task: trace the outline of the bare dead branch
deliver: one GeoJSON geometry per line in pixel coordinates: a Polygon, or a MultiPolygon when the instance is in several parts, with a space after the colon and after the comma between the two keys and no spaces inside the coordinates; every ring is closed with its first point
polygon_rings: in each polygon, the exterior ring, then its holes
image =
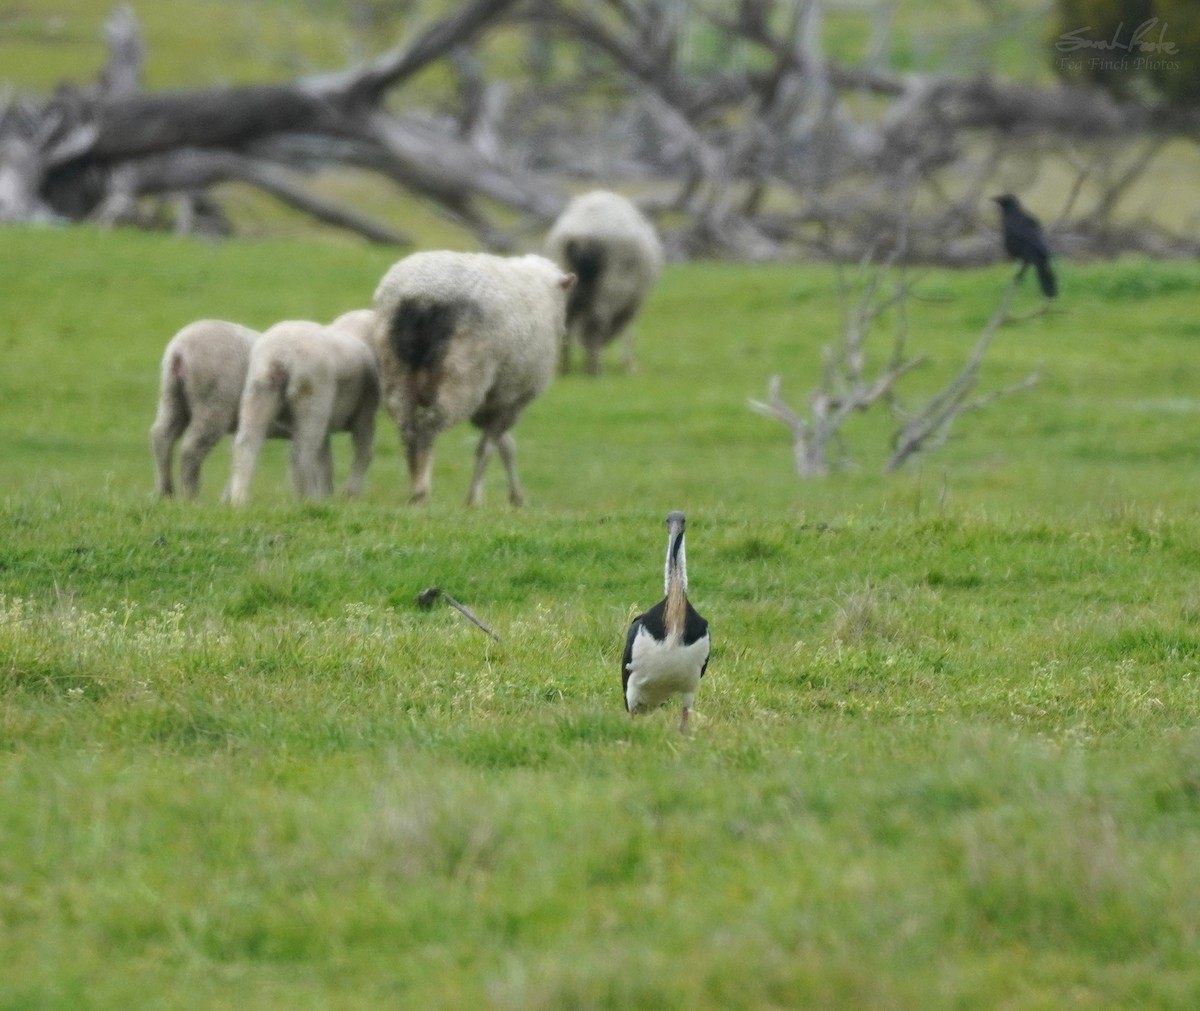
{"type": "Polygon", "coordinates": [[[781,394],[781,376],[774,375],[768,380],[767,401],[748,400],[748,406],[752,410],[782,423],[791,431],[795,469],[798,476],[803,477],[821,476],[829,472],[826,447],[815,442],[812,426],[784,401],[781,394]]]}
{"type": "Polygon", "coordinates": [[[978,374],[991,341],[1001,325],[1010,319],[1009,308],[1021,278],[1018,273],[1007,285],[995,310],[980,334],[969,357],[957,374],[916,413],[903,423],[893,437],[893,450],[884,468],[888,472],[894,472],[915,455],[943,444],[955,420],[964,413],[977,410],[1001,396],[1008,396],[1032,387],[1037,381],[1036,373],[1020,384],[972,401],[967,399],[978,379],[978,374]]]}
{"type": "Polygon", "coordinates": [[[109,51],[109,58],[99,77],[98,88],[100,94],[109,97],[136,94],[141,88],[142,73],[145,56],[145,48],[140,28],[133,10],[128,4],[122,4],[103,26],[103,32],[109,51]]]}
{"type": "MultiPolygon", "coordinates": [[[[835,345],[825,349],[820,385],[810,394],[808,414],[802,415],[782,398],[780,376],[769,378],[766,401],[748,400],[751,410],[785,424],[791,434],[796,473],[802,477],[822,476],[834,469],[828,451],[836,444],[842,454],[837,465],[844,465],[848,458],[840,435],[844,423],[853,411],[865,411],[881,401],[890,403],[894,414],[902,414],[893,393],[900,379],[926,360],[923,356],[908,357],[906,344],[908,333],[907,304],[913,296],[911,283],[902,269],[891,287],[885,284],[890,270],[886,263],[869,271],[851,308],[848,285],[843,277],[838,278],[843,305],[847,307],[841,337],[835,345]],[[867,363],[867,345],[882,314],[892,308],[898,317],[887,365],[871,376],[867,363]]],[[[988,348],[1000,327],[1014,319],[1008,311],[1020,280],[1019,273],[1009,282],[962,368],[917,412],[905,416],[892,441],[892,451],[885,464],[885,472],[893,472],[914,456],[944,444],[955,421],[964,414],[980,411],[998,399],[1028,390],[1038,382],[1037,372],[1015,385],[972,397],[988,348]]]]}
{"type": "Polygon", "coordinates": [[[454,13],[435,22],[409,45],[384,55],[362,70],[311,79],[308,86],[324,98],[342,98],[336,103],[352,109],[374,108],[386,91],[397,86],[431,63],[447,55],[457,47],[468,43],[513,6],[515,0],[469,0],[454,13]]]}
{"type": "Polygon", "coordinates": [[[824,350],[820,385],[809,394],[809,417],[803,417],[782,399],[780,376],[769,379],[767,401],[749,400],[750,409],[783,423],[791,431],[796,472],[801,477],[822,476],[834,468],[829,456],[831,446],[837,445],[841,453],[837,466],[843,466],[849,461],[841,435],[844,424],[853,413],[867,411],[877,402],[890,398],[899,379],[925,362],[925,356],[907,357],[905,347],[907,336],[906,320],[896,329],[887,364],[873,376],[868,374],[866,345],[877,321],[888,309],[904,303],[910,296],[910,284],[903,273],[890,291],[880,294],[888,273],[887,263],[869,270],[853,308],[849,308],[849,285],[843,276],[838,276],[844,319],[840,340],[824,350]]]}

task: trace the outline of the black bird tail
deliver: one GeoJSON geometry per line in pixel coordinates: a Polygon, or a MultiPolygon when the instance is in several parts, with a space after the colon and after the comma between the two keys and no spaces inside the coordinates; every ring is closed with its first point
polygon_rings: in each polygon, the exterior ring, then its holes
{"type": "Polygon", "coordinates": [[[1043,261],[1035,264],[1042,292],[1046,297],[1051,298],[1056,296],[1058,292],[1056,277],[1052,269],[1047,261],[1043,261]]]}

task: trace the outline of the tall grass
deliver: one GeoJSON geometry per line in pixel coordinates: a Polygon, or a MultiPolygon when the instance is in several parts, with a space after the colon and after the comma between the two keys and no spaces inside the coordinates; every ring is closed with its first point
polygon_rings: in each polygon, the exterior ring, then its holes
{"type": "MultiPolygon", "coordinates": [[[[186,320],[216,314],[261,327],[281,317],[327,318],[366,302],[390,255],[345,244],[270,242],[207,246],[134,233],[0,231],[0,530],[0,1008],[330,1008],[1192,1007],[1200,985],[1196,959],[1200,804],[1197,461],[1196,264],[1064,265],[1062,311],[1001,331],[982,381],[1004,386],[1041,367],[1037,388],[962,421],[950,446],[885,480],[887,421],[864,416],[847,434],[859,468],[816,483],[793,477],[786,433],[745,408],[774,371],[800,404],[839,322],[833,271],[817,267],[672,265],[638,323],[639,371],[558,379],[516,430],[531,507],[513,511],[495,474],[483,508],[464,509],[472,442],[465,428],[439,440],[433,505],[409,510],[394,431],[382,417],[378,454],[359,502],[295,503],[285,476],[286,447],[272,443],[246,510],[220,507],[229,446],[210,457],[200,503],[154,502],[147,436],[162,345],[186,320]],[[688,737],[662,712],[631,721],[622,709],[617,665],[627,620],[661,593],[662,517],[670,507],[688,510],[692,600],[711,619],[716,646],[688,737]],[[497,644],[448,609],[419,610],[417,592],[441,584],[499,632],[497,644]]],[[[911,379],[914,400],[957,369],[1008,277],[1006,269],[925,275],[909,339],[932,363],[911,379]]]]}

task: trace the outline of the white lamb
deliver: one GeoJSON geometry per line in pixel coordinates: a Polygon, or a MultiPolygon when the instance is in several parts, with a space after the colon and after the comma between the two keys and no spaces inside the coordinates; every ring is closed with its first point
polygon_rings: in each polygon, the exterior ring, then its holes
{"type": "Polygon", "coordinates": [[[241,398],[229,498],[235,504],[245,503],[264,439],[276,429],[292,440],[291,465],[294,485],[300,497],[319,498],[333,493],[330,434],[349,430],[355,451],[345,490],[350,497],[359,493],[372,454],[376,411],[380,400],[378,368],[369,343],[343,330],[304,321],[286,321],[273,325],[260,337],[251,351],[245,386],[241,398]]]}
{"type": "Polygon", "coordinates": [[[181,438],[180,481],[185,497],[194,498],[198,495],[202,462],[224,435],[234,432],[251,349],[260,334],[237,323],[208,319],[187,324],[167,343],[161,363],[159,400],[156,416],[149,433],[156,472],[157,493],[166,498],[175,492],[172,474],[174,446],[181,438]]]}
{"type": "Polygon", "coordinates": [[[376,317],[374,311],[370,309],[354,309],[341,314],[328,324],[330,328],[354,335],[369,345],[376,317]]]}
{"type": "Polygon", "coordinates": [[[510,430],[523,410],[550,382],[565,320],[567,294],[576,280],[541,255],[506,258],[488,254],[439,251],[415,253],[396,263],[382,279],[375,293],[375,349],[379,360],[385,405],[396,423],[405,449],[411,484],[410,502],[424,502],[430,494],[433,444],[438,433],[467,418],[482,432],[467,502],[473,506],[481,501],[483,473],[493,448],[498,449],[507,473],[510,501],[518,506],[525,501],[515,464],[515,446],[510,430]]]}
{"type": "Polygon", "coordinates": [[[570,371],[570,339],[577,339],[585,349],[587,373],[598,374],[601,349],[624,331],[624,363],[627,371],[633,368],[632,331],[628,328],[658,276],[663,262],[663,248],[654,226],[631,201],[614,192],[595,190],[572,199],[549,231],[545,245],[547,255],[579,278],[567,307],[567,332],[561,348],[561,370],[570,371]]]}

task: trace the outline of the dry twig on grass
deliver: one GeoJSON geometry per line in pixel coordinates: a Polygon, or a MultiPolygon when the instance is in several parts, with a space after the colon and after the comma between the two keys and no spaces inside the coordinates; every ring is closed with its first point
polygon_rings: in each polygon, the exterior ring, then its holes
{"type": "Polygon", "coordinates": [[[497,642],[501,641],[499,636],[488,626],[477,617],[471,610],[444,591],[441,587],[434,586],[424,589],[418,596],[417,600],[420,607],[425,610],[431,609],[435,601],[440,597],[457,610],[473,623],[497,642]]]}

